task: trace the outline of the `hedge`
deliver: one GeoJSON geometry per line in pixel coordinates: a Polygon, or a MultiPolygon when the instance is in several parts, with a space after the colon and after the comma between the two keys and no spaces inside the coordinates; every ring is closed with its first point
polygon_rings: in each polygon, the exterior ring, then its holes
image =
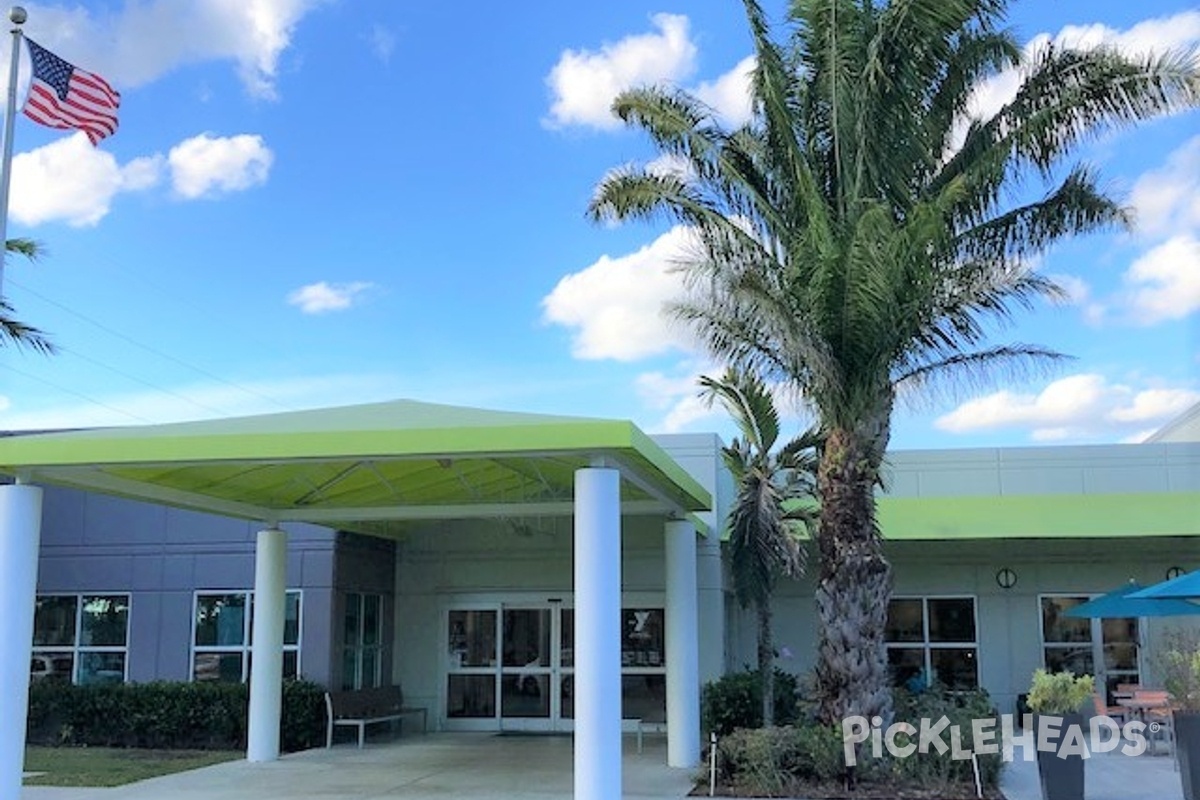
{"type": "MultiPolygon", "coordinates": [[[[249,693],[247,684],[174,682],[129,684],[76,685],[46,679],[31,684],[26,742],[39,745],[96,746],[174,749],[242,749],[246,748],[249,693]]],[[[290,680],[283,683],[281,747],[285,753],[323,745],[325,729],[324,687],[314,683],[290,680]]]]}

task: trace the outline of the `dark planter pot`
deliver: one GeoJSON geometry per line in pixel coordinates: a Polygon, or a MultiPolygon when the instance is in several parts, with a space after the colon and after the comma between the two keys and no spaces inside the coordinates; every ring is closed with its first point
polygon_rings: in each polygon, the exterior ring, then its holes
{"type": "MultiPolygon", "coordinates": [[[[1053,744],[1054,752],[1037,751],[1037,760],[1041,791],[1043,800],[1084,800],[1084,761],[1082,754],[1059,758],[1057,752],[1060,742],[1066,737],[1066,731],[1072,727],[1077,727],[1081,735],[1085,735],[1084,717],[1079,714],[1062,715],[1063,721],[1055,735],[1045,737],[1047,741],[1053,744]]],[[[1057,716],[1055,715],[1035,715],[1034,720],[1034,745],[1041,739],[1042,716],[1057,716]]]]}
{"type": "Polygon", "coordinates": [[[1187,712],[1175,711],[1173,717],[1176,740],[1176,748],[1181,778],[1184,800],[1200,800],[1200,712],[1187,712]]]}

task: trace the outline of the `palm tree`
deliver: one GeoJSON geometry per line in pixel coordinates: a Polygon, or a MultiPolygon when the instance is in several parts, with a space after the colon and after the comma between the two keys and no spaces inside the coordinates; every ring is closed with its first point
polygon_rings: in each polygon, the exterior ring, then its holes
{"type": "Polygon", "coordinates": [[[825,437],[816,483],[820,504],[816,593],[819,627],[816,675],[820,718],[832,723],[850,714],[889,714],[891,705],[884,635],[892,575],[877,527],[874,491],[900,393],[996,377],[999,367],[1019,372],[1051,364],[1059,355],[1037,345],[989,345],[989,339],[1020,308],[1063,295],[1059,287],[1031,269],[1031,257],[1063,238],[1128,224],[1128,211],[1100,188],[1094,169],[1071,161],[1078,146],[1106,130],[1200,105],[1200,79],[1193,51],[1131,58],[1104,46],[1085,51],[1050,44],[1026,55],[1003,25],[1005,0],[794,0],[788,8],[788,33],[776,42],[757,0],[744,0],[757,61],[751,84],[755,116],[739,130],[723,130],[712,111],[689,94],[664,88],[639,88],[619,95],[613,109],[627,124],[640,128],[682,169],[664,170],[634,165],[615,170],[601,181],[589,210],[594,219],[671,218],[691,227],[696,244],[681,263],[690,293],[673,311],[690,325],[713,354],[791,388],[813,412],[825,437]],[[995,113],[966,123],[972,89],[987,78],[1011,67],[1024,76],[1016,96],[995,113]],[[1045,194],[1029,200],[1029,188],[1041,185],[1045,194]]]}
{"type": "Polygon", "coordinates": [[[780,432],[780,420],[773,400],[764,383],[754,374],[731,368],[719,379],[701,376],[702,395],[710,404],[717,399],[728,412],[742,435],[721,449],[723,459],[737,486],[736,499],[730,513],[729,555],[735,594],[743,608],[754,606],[757,622],[757,666],[760,678],[763,726],[774,725],[774,656],[771,600],[779,576],[798,577],[805,568],[805,552],[797,535],[801,526],[807,527],[816,520],[811,505],[799,501],[813,499],[819,437],[811,429],[775,451],[780,432]]]}
{"type": "MultiPolygon", "coordinates": [[[[28,348],[46,355],[56,353],[56,348],[43,332],[16,319],[14,308],[0,296],[0,343],[28,348]]],[[[41,248],[36,241],[24,238],[6,239],[6,252],[20,254],[31,260],[35,260],[41,253],[41,248]]]]}

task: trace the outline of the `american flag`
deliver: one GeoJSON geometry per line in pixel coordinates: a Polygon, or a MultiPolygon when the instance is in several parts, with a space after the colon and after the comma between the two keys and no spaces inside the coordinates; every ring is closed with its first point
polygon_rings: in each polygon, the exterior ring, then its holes
{"type": "Polygon", "coordinates": [[[101,77],[77,68],[26,37],[33,67],[33,78],[23,113],[34,121],[52,128],[82,130],[94,145],[117,130],[117,112],[121,96],[101,77]]]}

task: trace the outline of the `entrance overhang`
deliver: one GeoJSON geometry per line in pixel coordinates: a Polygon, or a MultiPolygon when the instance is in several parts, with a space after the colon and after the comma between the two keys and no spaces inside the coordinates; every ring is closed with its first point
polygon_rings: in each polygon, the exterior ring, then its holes
{"type": "Polygon", "coordinates": [[[711,508],[710,494],[634,424],[624,421],[491,411],[404,401],[162,425],[17,434],[0,437],[0,471],[33,483],[60,485],[265,522],[304,521],[375,535],[391,535],[403,529],[405,521],[516,515],[570,515],[575,471],[601,462],[620,471],[622,512],[688,515],[711,508]]]}
{"type": "MultiPolygon", "coordinates": [[[[277,758],[282,644],[286,534],[277,528],[283,521],[301,521],[378,536],[396,536],[420,520],[574,515],[577,650],[583,663],[576,670],[577,710],[575,764],[577,796],[602,798],[620,790],[620,711],[609,700],[619,690],[620,532],[622,514],[660,514],[667,518],[689,518],[704,532],[696,513],[711,509],[710,494],[647,436],[630,422],[514,413],[399,401],[231,419],[134,427],[0,435],[0,470],[19,484],[0,488],[0,573],[35,575],[41,519],[26,510],[40,507],[40,484],[57,485],[262,522],[256,558],[254,647],[251,674],[249,760],[277,758]]],[[[0,645],[0,675],[6,676],[13,703],[0,703],[0,727],[10,732],[0,739],[0,800],[19,797],[31,630],[20,629],[0,645]]],[[[25,582],[9,580],[0,589],[0,602],[17,618],[33,621],[32,578],[25,582]]]]}

